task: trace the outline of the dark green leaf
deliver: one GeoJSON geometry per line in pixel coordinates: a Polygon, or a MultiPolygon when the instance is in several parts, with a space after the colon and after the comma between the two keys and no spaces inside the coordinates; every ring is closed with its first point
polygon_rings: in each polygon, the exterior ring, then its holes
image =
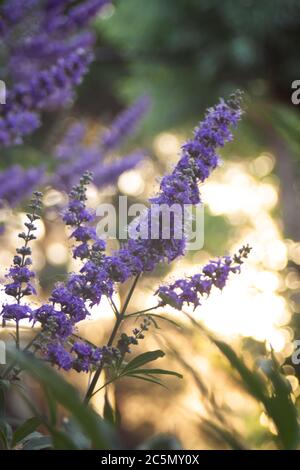
{"type": "Polygon", "coordinates": [[[110,426],[106,423],[89,407],[83,404],[76,390],[56,372],[46,364],[36,358],[30,357],[17,351],[8,351],[8,355],[12,360],[17,362],[21,368],[27,372],[51,392],[54,400],[61,404],[64,408],[70,412],[73,417],[78,423],[85,434],[90,438],[94,449],[105,449],[116,448],[119,444],[117,436],[110,426]]]}
{"type": "Polygon", "coordinates": [[[51,427],[50,431],[53,444],[53,447],[57,450],[77,450],[82,449],[81,447],[77,446],[75,442],[74,437],[72,434],[68,434],[64,432],[51,427]]]}
{"type": "Polygon", "coordinates": [[[10,385],[9,381],[1,379],[0,380],[0,417],[4,415],[5,408],[6,394],[9,389],[10,385]]]}
{"type": "Polygon", "coordinates": [[[105,394],[103,415],[105,420],[113,425],[115,425],[115,413],[111,405],[109,400],[107,391],[106,390],[105,394]]]}
{"type": "Polygon", "coordinates": [[[52,441],[50,437],[46,436],[41,436],[43,437],[34,437],[26,442],[23,447],[23,450],[37,450],[48,449],[52,448],[52,441]]]}
{"type": "Polygon", "coordinates": [[[268,361],[269,363],[269,367],[262,367],[265,373],[271,382],[273,390],[271,396],[266,399],[265,404],[266,412],[274,422],[278,431],[278,436],[281,442],[281,445],[286,449],[295,449],[298,447],[300,440],[300,429],[298,419],[298,414],[297,409],[292,400],[291,393],[292,392],[290,384],[280,372],[278,365],[273,355],[273,360],[268,361]]]}
{"type": "Polygon", "coordinates": [[[181,374],[174,371],[172,371],[161,369],[147,369],[137,368],[139,369],[130,370],[130,374],[136,374],[149,375],[147,374],[154,375],[168,375],[175,376],[182,379],[183,377],[181,374]]]}
{"type": "Polygon", "coordinates": [[[47,401],[49,413],[49,417],[51,425],[55,426],[57,422],[57,405],[50,391],[45,387],[45,394],[47,401]]]}
{"type": "Polygon", "coordinates": [[[126,376],[129,377],[136,378],[138,379],[149,382],[153,383],[157,385],[159,385],[166,389],[169,389],[158,379],[152,378],[148,376],[145,376],[133,374],[130,374],[126,376]]]}
{"type": "Polygon", "coordinates": [[[73,419],[67,419],[63,421],[63,426],[65,433],[70,437],[71,435],[73,444],[78,449],[90,449],[91,445],[90,440],[83,433],[81,429],[76,422],[75,423],[73,419]]]}
{"type": "Polygon", "coordinates": [[[159,296],[164,303],[167,304],[176,309],[180,309],[180,307],[179,303],[175,301],[172,297],[167,295],[167,294],[161,292],[160,291],[159,296]]]}
{"type": "Polygon", "coordinates": [[[218,340],[211,337],[211,339],[218,348],[222,353],[228,360],[233,368],[238,371],[243,382],[243,383],[251,394],[257,399],[264,403],[266,396],[267,392],[266,387],[262,379],[258,373],[252,371],[247,367],[242,359],[238,357],[234,350],[230,346],[224,342],[218,340]]]}
{"type": "Polygon", "coordinates": [[[138,449],[143,450],[182,450],[182,447],[180,443],[175,436],[167,435],[165,435],[161,434],[163,435],[158,435],[150,438],[143,442],[138,448],[138,449]]]}
{"type": "Polygon", "coordinates": [[[135,369],[148,363],[156,360],[159,358],[164,357],[165,353],[163,351],[159,350],[154,350],[156,351],[150,351],[142,354],[136,357],[125,366],[122,370],[122,375],[127,372],[131,370],[135,369]]]}
{"type": "Polygon", "coordinates": [[[8,422],[3,419],[1,419],[0,422],[0,437],[2,444],[5,449],[9,449],[11,445],[12,437],[12,429],[8,422]]]}
{"type": "Polygon", "coordinates": [[[149,314],[148,316],[160,319],[165,321],[168,322],[174,326],[178,328],[181,328],[181,325],[173,320],[169,318],[162,315],[156,314],[149,314]]]}
{"type": "Polygon", "coordinates": [[[12,445],[13,447],[37,429],[37,428],[41,423],[41,421],[39,417],[34,417],[30,418],[26,421],[14,432],[12,441],[12,445]]]}

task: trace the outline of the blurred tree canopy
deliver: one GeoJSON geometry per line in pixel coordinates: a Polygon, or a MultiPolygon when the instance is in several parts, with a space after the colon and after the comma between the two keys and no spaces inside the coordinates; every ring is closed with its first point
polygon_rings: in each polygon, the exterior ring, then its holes
{"type": "Polygon", "coordinates": [[[131,98],[147,91],[152,97],[154,102],[151,123],[152,130],[178,125],[199,117],[199,109],[203,109],[221,95],[227,95],[233,88],[240,87],[246,90],[254,97],[268,98],[277,102],[290,103],[291,82],[299,77],[299,67],[296,44],[300,43],[300,3],[296,0],[267,0],[263,2],[252,0],[229,0],[222,2],[215,0],[152,0],[143,4],[138,0],[116,1],[114,12],[108,20],[98,22],[99,28],[106,39],[113,45],[115,56],[126,65],[123,76],[118,78],[118,82],[124,95],[131,98]]]}
{"type": "Polygon", "coordinates": [[[105,41],[106,61],[114,66],[119,61],[119,72],[110,83],[110,89],[115,91],[115,95],[130,100],[141,94],[150,94],[153,103],[146,131],[152,133],[168,128],[183,126],[189,128],[197,122],[201,113],[221,96],[227,96],[238,87],[246,91],[249,100],[246,118],[239,132],[238,147],[233,146],[239,155],[249,157],[264,149],[270,150],[276,157],[276,171],[281,181],[281,205],[286,235],[297,240],[300,235],[300,224],[294,214],[300,212],[299,195],[299,108],[291,104],[292,84],[300,75],[296,44],[300,44],[300,2],[296,0],[268,0],[261,2],[250,0],[229,0],[222,2],[215,0],[153,0],[142,4],[139,0],[116,1],[115,8],[105,20],[101,19],[96,23],[101,37],[105,41]]]}

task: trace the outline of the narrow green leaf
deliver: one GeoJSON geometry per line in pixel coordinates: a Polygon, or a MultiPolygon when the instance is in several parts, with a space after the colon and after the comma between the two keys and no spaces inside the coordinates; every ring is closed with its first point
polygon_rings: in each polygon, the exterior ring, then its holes
{"type": "Polygon", "coordinates": [[[160,291],[159,296],[164,303],[167,304],[176,309],[179,309],[180,311],[180,307],[181,307],[178,302],[175,301],[172,297],[167,295],[167,294],[161,292],[160,291]]]}
{"type": "Polygon", "coordinates": [[[148,375],[146,374],[157,375],[168,375],[175,376],[181,379],[184,377],[181,374],[174,371],[172,371],[161,369],[147,369],[137,368],[139,369],[130,370],[130,374],[141,374],[148,375]]]}
{"type": "Polygon", "coordinates": [[[82,431],[80,427],[72,418],[68,418],[67,420],[64,420],[63,425],[64,431],[66,435],[72,438],[72,443],[77,449],[81,449],[82,450],[87,449],[87,450],[91,448],[91,444],[90,440],[82,431]]]}
{"type": "Polygon", "coordinates": [[[269,363],[269,367],[262,367],[265,373],[271,382],[273,390],[271,396],[266,399],[265,405],[266,411],[269,416],[274,422],[278,431],[278,436],[281,442],[281,445],[286,449],[296,449],[300,442],[300,430],[298,418],[298,412],[296,407],[292,400],[291,394],[292,390],[290,384],[284,376],[280,373],[280,369],[273,354],[273,360],[268,361],[269,363]]]}
{"type": "Polygon", "coordinates": [[[37,450],[48,449],[52,448],[52,441],[50,437],[48,436],[44,436],[40,437],[35,437],[27,441],[26,442],[23,447],[23,450],[37,450]]]}
{"type": "Polygon", "coordinates": [[[30,418],[26,421],[14,432],[12,442],[12,447],[15,447],[16,445],[30,434],[36,430],[37,428],[41,423],[41,421],[39,417],[34,417],[30,418]]]}
{"type": "Polygon", "coordinates": [[[1,421],[0,419],[0,438],[2,442],[5,449],[9,449],[11,447],[12,435],[13,434],[11,426],[10,426],[6,420],[2,419],[1,421]]]}
{"type": "Polygon", "coordinates": [[[77,450],[81,449],[78,447],[74,441],[74,436],[69,435],[66,433],[62,431],[53,428],[50,430],[54,449],[57,450],[77,450]]]}
{"type": "Polygon", "coordinates": [[[27,372],[40,383],[50,391],[54,399],[70,412],[83,431],[90,439],[94,449],[107,449],[119,447],[119,441],[116,434],[110,426],[106,423],[89,407],[82,402],[76,389],[66,381],[53,369],[43,362],[35,358],[29,357],[21,352],[8,350],[7,353],[12,360],[17,362],[20,367],[27,372]]]}
{"type": "Polygon", "coordinates": [[[151,437],[138,446],[139,451],[140,450],[181,450],[183,449],[181,444],[175,436],[164,434],[160,434],[153,437],[151,437]]]}
{"type": "Polygon", "coordinates": [[[159,385],[164,388],[168,390],[168,388],[158,379],[151,378],[148,376],[145,377],[141,375],[131,374],[130,374],[126,376],[129,377],[136,378],[138,379],[149,382],[153,383],[157,385],[159,385]]]}
{"type": "Polygon", "coordinates": [[[136,357],[132,360],[123,368],[121,372],[122,374],[133,369],[135,369],[148,363],[156,360],[159,358],[164,357],[165,353],[163,351],[159,350],[154,350],[156,351],[150,351],[142,354],[136,357]]]}
{"type": "Polygon", "coordinates": [[[9,381],[2,379],[0,379],[0,418],[4,415],[5,411],[6,395],[9,389],[10,385],[9,381]]]}
{"type": "Polygon", "coordinates": [[[0,450],[7,450],[9,447],[6,435],[4,431],[0,425],[0,450]]]}
{"type": "Polygon", "coordinates": [[[47,401],[49,413],[49,417],[51,425],[55,426],[57,422],[57,405],[50,391],[45,386],[45,393],[47,401]]]}
{"type": "Polygon", "coordinates": [[[233,368],[237,370],[244,384],[248,390],[255,398],[264,403],[267,395],[266,387],[262,379],[259,374],[251,370],[247,367],[242,359],[238,357],[234,350],[230,346],[224,342],[210,337],[214,343],[222,353],[228,360],[233,368]]]}
{"type": "Polygon", "coordinates": [[[103,415],[105,420],[113,425],[115,425],[115,413],[111,405],[109,400],[107,390],[105,393],[104,406],[103,415]]]}
{"type": "Polygon", "coordinates": [[[169,318],[159,314],[149,314],[148,316],[160,319],[165,321],[171,324],[177,328],[182,328],[180,324],[173,320],[169,318]]]}

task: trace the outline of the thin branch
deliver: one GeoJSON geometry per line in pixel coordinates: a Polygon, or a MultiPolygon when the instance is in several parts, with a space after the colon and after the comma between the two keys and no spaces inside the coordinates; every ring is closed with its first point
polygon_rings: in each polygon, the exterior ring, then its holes
{"type": "MultiPolygon", "coordinates": [[[[108,342],[107,345],[109,348],[113,343],[119,328],[124,318],[129,304],[135,289],[138,281],[140,277],[139,273],[135,278],[130,290],[127,296],[123,307],[120,313],[117,318],[108,342]]],[[[103,368],[103,364],[97,369],[89,387],[88,388],[84,401],[87,404],[92,397],[103,368]]]]}

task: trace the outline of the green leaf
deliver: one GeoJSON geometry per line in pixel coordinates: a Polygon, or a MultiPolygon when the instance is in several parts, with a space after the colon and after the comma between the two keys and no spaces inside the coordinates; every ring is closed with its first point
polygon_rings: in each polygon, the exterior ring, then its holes
{"type": "Polygon", "coordinates": [[[45,394],[47,401],[49,413],[49,417],[51,425],[55,426],[57,422],[57,405],[50,391],[45,387],[45,394]]]}
{"type": "Polygon", "coordinates": [[[18,351],[14,351],[8,350],[7,353],[11,360],[16,361],[21,368],[26,371],[44,387],[48,389],[54,400],[61,404],[73,417],[79,425],[86,436],[90,438],[92,444],[92,448],[97,449],[109,449],[118,448],[119,444],[119,440],[115,431],[105,422],[89,407],[82,402],[77,391],[53,369],[43,362],[31,356],[30,357],[18,351]]]}
{"type": "Polygon", "coordinates": [[[278,435],[282,445],[286,449],[295,449],[299,445],[300,439],[300,432],[297,409],[292,400],[291,395],[291,388],[289,383],[280,372],[280,369],[273,354],[272,360],[265,360],[261,361],[261,368],[268,378],[270,383],[264,382],[261,376],[256,372],[250,370],[229,345],[223,342],[210,337],[212,340],[229,361],[233,368],[238,371],[244,386],[252,396],[262,403],[268,415],[273,421],[278,431],[278,435]],[[272,387],[271,395],[269,391],[270,384],[272,387]]]}
{"type": "Polygon", "coordinates": [[[149,374],[154,376],[155,375],[168,375],[175,376],[181,379],[183,378],[182,374],[172,371],[161,369],[145,369],[139,368],[130,371],[130,374],[140,374],[147,375],[149,374]]]}
{"type": "Polygon", "coordinates": [[[0,379],[0,417],[4,415],[5,409],[6,398],[6,394],[9,389],[10,385],[9,381],[2,379],[0,379]]]}
{"type": "Polygon", "coordinates": [[[156,350],[154,351],[150,351],[142,354],[136,357],[132,360],[122,369],[121,373],[123,374],[128,372],[150,362],[157,360],[157,359],[165,356],[164,352],[160,350],[156,350]]]}
{"type": "Polygon", "coordinates": [[[72,434],[68,434],[64,432],[51,427],[50,429],[53,445],[53,447],[57,450],[77,450],[82,449],[81,447],[77,446],[73,436],[72,434]]]}
{"type": "Polygon", "coordinates": [[[165,321],[168,322],[177,328],[182,328],[180,324],[169,318],[162,315],[156,314],[151,314],[151,313],[147,315],[151,317],[152,318],[157,318],[165,321]]]}
{"type": "Polygon", "coordinates": [[[139,451],[140,450],[182,450],[182,446],[175,436],[169,435],[160,434],[153,437],[151,437],[138,446],[139,451]]]}
{"type": "Polygon", "coordinates": [[[115,425],[115,414],[114,410],[111,405],[109,400],[107,391],[106,390],[105,394],[103,415],[105,420],[113,425],[115,425]]]}
{"type": "Polygon", "coordinates": [[[41,423],[41,421],[39,417],[33,417],[31,418],[30,418],[26,421],[14,432],[12,442],[12,447],[14,447],[21,441],[37,429],[37,428],[41,423]]]}
{"type": "Polygon", "coordinates": [[[202,428],[205,433],[207,437],[210,437],[219,444],[224,442],[230,449],[235,450],[247,450],[246,446],[239,437],[233,430],[229,429],[226,424],[222,423],[222,426],[216,423],[203,418],[202,421],[202,428]]]}
{"type": "Polygon", "coordinates": [[[148,382],[153,383],[157,385],[159,385],[164,388],[168,390],[168,388],[158,379],[152,378],[148,376],[145,376],[133,374],[128,374],[127,377],[135,378],[148,382]]]}
{"type": "Polygon", "coordinates": [[[69,437],[72,436],[72,440],[74,447],[75,445],[77,449],[90,449],[91,446],[90,439],[88,439],[86,435],[84,435],[81,429],[75,421],[71,418],[63,421],[63,427],[65,432],[69,437]]]}
{"type": "Polygon", "coordinates": [[[178,302],[175,301],[172,297],[167,295],[167,294],[161,292],[160,291],[159,296],[164,303],[169,305],[174,308],[178,310],[179,309],[180,311],[180,307],[181,307],[178,302]]]}
{"type": "Polygon", "coordinates": [[[52,441],[50,437],[48,436],[42,436],[40,437],[34,437],[26,442],[23,447],[23,450],[34,450],[51,449],[52,447],[52,441]]]}
{"type": "Polygon", "coordinates": [[[9,446],[5,432],[0,425],[0,450],[5,450],[9,449],[9,446]]]}
{"type": "Polygon", "coordinates": [[[237,370],[245,386],[248,390],[255,398],[264,403],[267,395],[267,390],[265,385],[262,379],[259,374],[251,370],[247,367],[242,359],[238,357],[234,350],[226,343],[210,337],[210,338],[222,353],[228,360],[233,368],[237,370]]]}
{"type": "Polygon", "coordinates": [[[3,419],[1,420],[0,421],[0,439],[2,446],[3,449],[10,449],[12,438],[12,429],[8,422],[3,419]]]}
{"type": "Polygon", "coordinates": [[[278,431],[278,436],[284,449],[296,449],[300,442],[300,429],[298,419],[298,414],[297,409],[292,400],[291,393],[292,392],[290,384],[284,376],[280,373],[280,369],[274,356],[272,361],[269,361],[269,367],[262,367],[265,373],[271,382],[273,390],[271,396],[266,399],[265,404],[265,408],[268,415],[274,422],[278,431]]]}

